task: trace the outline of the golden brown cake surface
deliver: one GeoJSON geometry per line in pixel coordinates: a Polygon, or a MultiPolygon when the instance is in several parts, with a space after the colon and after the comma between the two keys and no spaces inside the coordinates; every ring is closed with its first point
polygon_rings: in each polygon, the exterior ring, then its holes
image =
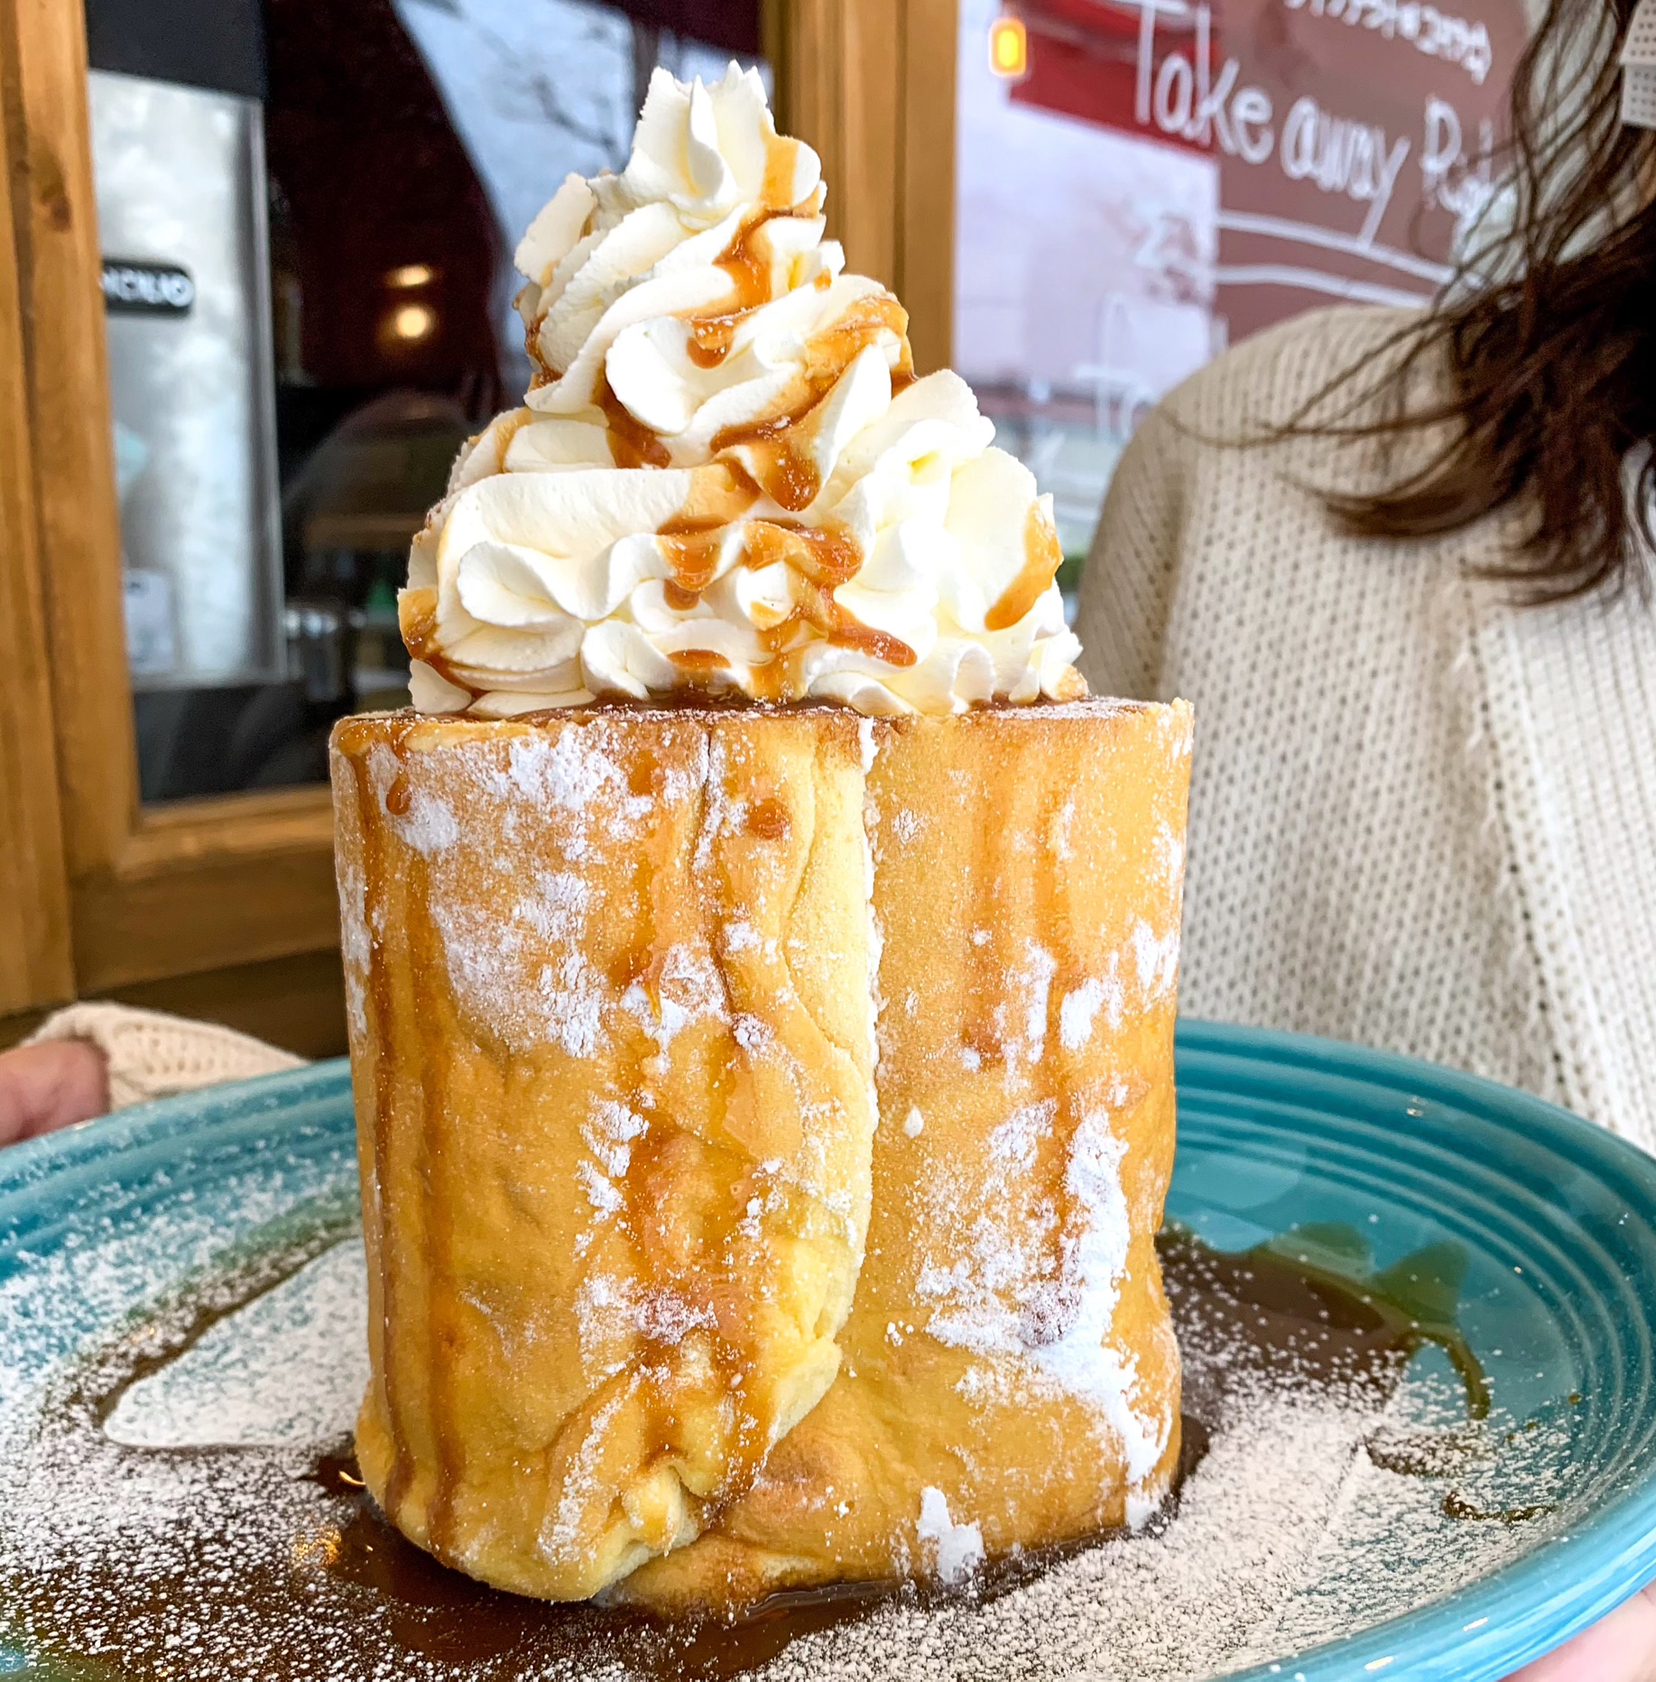
{"type": "Polygon", "coordinates": [[[855,718],[821,710],[791,716],[574,714],[530,725],[386,717],[346,722],[334,739],[340,873],[371,1291],[372,1385],[359,1423],[359,1457],[370,1488],[402,1530],[446,1561],[506,1588],[560,1599],[592,1595],[647,1557],[695,1537],[707,1513],[744,1492],[770,1449],[828,1390],[864,1247],[873,1125],[869,889],[862,826],[862,746],[855,718]]]}
{"type": "Polygon", "coordinates": [[[958,1576],[980,1557],[1063,1542],[1142,1519],[1164,1492],[1178,1453],[1179,1365],[1153,1244],[1175,1153],[1173,1030],[1190,734],[1189,710],[1096,703],[908,720],[886,732],[867,787],[879,933],[879,1125],[874,1144],[873,1213],[839,1378],[825,1399],[773,1452],[754,1489],[693,1546],[648,1565],[623,1585],[627,1597],[676,1605],[749,1601],[774,1588],[842,1579],[958,1576]]]}
{"type": "Polygon", "coordinates": [[[359,718],[335,734],[340,871],[370,1266],[373,1380],[358,1432],[364,1476],[399,1527],[447,1561],[508,1588],[563,1599],[608,1587],[657,1605],[737,1605],[784,1585],[907,1574],[953,1577],[982,1555],[1065,1541],[1143,1516],[1163,1492],[1177,1450],[1178,1364],[1153,1249],[1174,1142],[1172,1041],[1190,724],[1188,708],[1086,702],[876,724],[833,709],[603,709],[508,722],[359,718]]]}

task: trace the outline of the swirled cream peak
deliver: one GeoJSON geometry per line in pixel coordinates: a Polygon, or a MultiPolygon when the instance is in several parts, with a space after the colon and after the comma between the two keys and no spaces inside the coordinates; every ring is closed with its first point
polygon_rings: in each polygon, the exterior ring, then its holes
{"type": "Polygon", "coordinates": [[[499,416],[461,452],[446,496],[415,541],[400,611],[419,709],[504,715],[616,696],[735,691],[755,700],[836,699],[873,714],[956,711],[997,699],[1019,702],[1084,694],[1054,575],[1061,558],[1049,502],[1022,463],[992,446],[993,428],[952,371],[914,378],[903,307],[879,282],[845,273],[842,249],[826,237],[819,159],[806,144],[777,135],[758,76],[733,66],[718,85],[684,85],[656,71],[624,172],[568,180],[529,228],[515,256],[527,283],[518,301],[536,374],[523,406],[499,416]]]}

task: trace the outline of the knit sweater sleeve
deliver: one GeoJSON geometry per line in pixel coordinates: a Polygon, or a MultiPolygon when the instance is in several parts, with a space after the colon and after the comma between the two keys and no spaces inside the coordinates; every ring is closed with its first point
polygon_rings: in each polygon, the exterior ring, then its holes
{"type": "MultiPolygon", "coordinates": [[[[1287,496],[1306,509],[1305,486],[1378,484],[1373,444],[1312,437],[1276,438],[1276,429],[1318,419],[1346,426],[1375,418],[1373,393],[1416,314],[1410,311],[1339,308],[1311,312],[1254,337],[1193,376],[1167,397],[1139,428],[1115,470],[1086,568],[1076,629],[1082,645],[1081,669],[1094,691],[1142,699],[1167,699],[1177,677],[1170,669],[1169,636],[1181,592],[1188,592],[1191,552],[1198,529],[1209,544],[1219,510],[1237,533],[1237,565],[1257,535],[1275,526],[1287,496]],[[1350,388],[1331,383],[1343,370],[1356,376],[1350,388]]],[[[1291,567],[1293,556],[1272,558],[1291,567]]]]}
{"type": "Polygon", "coordinates": [[[1141,426],[1116,468],[1088,560],[1076,630],[1082,644],[1081,668],[1094,692],[1143,699],[1156,698],[1161,685],[1162,654],[1168,617],[1177,587],[1188,440],[1167,412],[1158,408],[1141,426]]]}
{"type": "Polygon", "coordinates": [[[304,1059],[224,1026],[107,1002],[81,1002],[54,1013],[25,1043],[80,1039],[95,1045],[104,1054],[108,1071],[111,1111],[222,1083],[248,1079],[301,1066],[304,1059]]]}

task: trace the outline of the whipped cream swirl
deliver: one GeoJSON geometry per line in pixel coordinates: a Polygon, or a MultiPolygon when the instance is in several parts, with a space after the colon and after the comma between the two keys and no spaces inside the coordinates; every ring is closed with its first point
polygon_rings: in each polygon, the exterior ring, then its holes
{"type": "Polygon", "coordinates": [[[1027,468],[998,448],[967,384],[950,371],[914,378],[903,308],[879,282],[845,273],[841,246],[826,238],[819,159],[806,144],[777,135],[758,76],[732,65],[722,83],[686,86],[656,71],[624,173],[569,179],[531,225],[515,256],[528,283],[518,301],[536,374],[524,406],[498,416],[459,456],[446,494],[414,542],[400,613],[418,709],[503,716],[617,696],[732,692],[762,701],[837,700],[868,714],[947,713],[996,700],[1070,699],[1086,692],[1053,576],[1062,558],[1050,508],[1027,468]]]}

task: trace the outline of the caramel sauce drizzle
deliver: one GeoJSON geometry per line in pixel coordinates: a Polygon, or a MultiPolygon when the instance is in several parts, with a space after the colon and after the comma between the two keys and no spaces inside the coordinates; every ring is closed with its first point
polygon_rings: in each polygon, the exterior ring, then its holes
{"type": "Polygon", "coordinates": [[[769,150],[758,212],[739,229],[738,233],[714,264],[729,276],[734,289],[734,306],[723,314],[690,317],[690,359],[700,369],[717,367],[728,355],[736,328],[747,313],[770,301],[773,258],[765,228],[776,219],[814,219],[820,208],[820,194],[797,204],[792,197],[800,143],[784,137],[769,150]]]}
{"type": "Polygon", "coordinates": [[[659,534],[662,550],[673,574],[668,583],[669,603],[682,612],[694,607],[696,597],[714,581],[726,531],[758,500],[760,489],[738,463],[721,463],[695,471],[690,499],[675,517],[664,524],[659,534]]]}
{"type": "MultiPolygon", "coordinates": [[[[618,1229],[633,1250],[642,1278],[669,1281],[693,1310],[713,1323],[695,1336],[706,1337],[712,1384],[685,1367],[683,1346],[645,1331],[630,1369],[641,1378],[647,1441],[641,1464],[688,1459],[687,1414],[710,1411],[724,1416],[723,1473],[717,1488],[689,1499],[697,1509],[716,1508],[750,1488],[769,1448],[756,1409],[754,1332],[745,1289],[735,1284],[746,1272],[742,1222],[757,1187],[752,1160],[716,1129],[706,1137],[680,1124],[659,1089],[671,1079],[671,1051],[661,1053],[641,1031],[630,1036],[621,1090],[630,1108],[650,1123],[633,1143],[631,1169],[618,1183],[624,1204],[618,1229]],[[689,1184],[721,1188],[687,1207],[681,1191],[689,1184]]],[[[732,986],[717,940],[707,941],[709,918],[720,919],[732,900],[727,861],[716,846],[706,896],[678,891],[679,871],[668,863],[682,839],[673,823],[654,823],[646,834],[632,884],[634,930],[616,984],[640,984],[659,1012],[669,955],[688,942],[705,941],[715,967],[727,1014],[735,1015],[732,986]]],[[[666,775],[651,750],[639,746],[627,781],[634,793],[660,792],[666,775]]],[[[787,810],[773,799],[759,802],[752,817],[773,840],[787,835],[787,810]]],[[[727,1061],[716,1078],[712,1112],[722,1115],[737,1075],[727,1061]]]]}
{"type": "Polygon", "coordinates": [[[689,597],[691,606],[714,581],[726,527],[681,533],[664,530],[660,536],[660,546],[674,577],[668,582],[679,598],[689,597]]]}
{"type": "MultiPolygon", "coordinates": [[[[784,191],[772,178],[777,161],[773,154],[761,210],[744,224],[714,265],[726,273],[732,284],[733,302],[718,314],[689,316],[688,323],[691,335],[688,352],[693,365],[706,370],[720,365],[729,354],[734,336],[742,321],[755,310],[772,301],[772,271],[775,259],[767,230],[775,220],[814,220],[816,205],[809,201],[805,207],[787,206],[772,194],[784,191]]],[[[832,282],[825,273],[815,283],[820,287],[832,282]]],[[[793,163],[789,162],[786,179],[791,183],[793,163]]]]}
{"type": "MultiPolygon", "coordinates": [[[[791,435],[822,403],[856,355],[890,331],[900,343],[899,364],[892,374],[894,393],[914,382],[907,313],[895,296],[883,292],[858,301],[826,331],[808,342],[805,367],[780,414],[725,428],[711,442],[714,457],[745,447],[753,472],[764,492],[788,512],[801,511],[821,493],[821,478],[809,449],[791,435]]],[[[731,279],[735,305],[715,315],[688,317],[688,356],[695,366],[706,369],[718,366],[728,357],[738,328],[747,315],[771,301],[773,259],[766,230],[772,221],[796,215],[798,210],[763,211],[743,227],[715,263],[731,279]]],[[[637,420],[616,397],[606,377],[597,396],[610,431],[612,457],[619,467],[668,466],[672,459],[660,436],[637,420]]]]}
{"type": "Polygon", "coordinates": [[[780,561],[829,589],[851,580],[861,570],[865,557],[851,530],[841,522],[832,521],[821,527],[810,527],[791,521],[754,521],[746,528],[744,564],[758,569],[780,561]]]}
{"type": "Polygon", "coordinates": [[[1032,504],[1026,519],[1024,537],[1026,559],[1022,571],[985,616],[985,628],[992,632],[1009,628],[1021,621],[1050,586],[1064,558],[1055,527],[1040,503],[1032,504]]]}
{"type": "MultiPolygon", "coordinates": [[[[388,885],[401,877],[386,864],[388,837],[379,812],[366,752],[352,757],[367,895],[364,909],[371,937],[368,981],[374,1007],[371,1017],[374,1105],[372,1135],[361,1146],[372,1162],[375,1199],[363,1216],[378,1236],[380,1323],[378,1327],[381,1359],[376,1381],[381,1385],[392,1443],[392,1460],[386,1494],[388,1509],[397,1511],[407,1495],[414,1471],[407,1411],[401,1385],[402,1345],[392,1328],[408,1324],[408,1311],[397,1306],[405,1290],[399,1248],[384,1243],[382,1210],[394,1184],[394,1163],[402,1131],[396,1112],[397,1070],[405,1054],[398,1042],[392,971],[383,947],[393,908],[387,903],[388,885]]],[[[412,803],[405,771],[407,737],[421,720],[411,713],[392,722],[386,739],[400,767],[385,798],[389,810],[393,794],[404,812],[412,803]]]]}
{"type": "Polygon", "coordinates": [[[774,796],[761,801],[753,806],[747,821],[747,831],[759,839],[775,841],[786,839],[791,830],[791,821],[786,806],[774,796]]]}
{"type": "MultiPolygon", "coordinates": [[[[820,527],[810,527],[794,521],[755,520],[744,527],[738,565],[758,570],[780,562],[829,589],[849,581],[859,573],[865,557],[852,531],[840,521],[820,527]]],[[[693,608],[699,595],[714,582],[720,553],[731,522],[721,518],[683,515],[661,528],[661,543],[674,577],[665,585],[669,605],[682,612],[693,608]]]]}
{"type": "Polygon", "coordinates": [[[635,418],[615,395],[606,375],[601,378],[596,401],[605,415],[612,458],[617,468],[630,469],[643,467],[664,468],[671,465],[670,453],[658,434],[635,418]]]}
{"type": "Polygon", "coordinates": [[[722,316],[694,318],[690,323],[691,336],[687,346],[687,353],[693,365],[705,370],[719,366],[728,356],[736,330],[744,312],[736,312],[722,316]]]}
{"type": "MultiPolygon", "coordinates": [[[[895,667],[910,667],[918,661],[915,651],[899,639],[863,623],[833,598],[833,589],[854,577],[863,565],[863,554],[851,529],[836,521],[818,529],[792,522],[758,520],[745,527],[739,565],[757,569],[783,561],[801,579],[801,594],[793,613],[758,635],[771,660],[752,671],[756,697],[771,700],[791,698],[782,655],[797,642],[805,626],[815,627],[832,645],[854,648],[895,667]]],[[[695,528],[686,532],[664,531],[662,542],[675,576],[664,586],[664,599],[674,611],[690,612],[713,580],[725,528],[675,521],[695,528]]],[[[686,670],[728,669],[728,661],[710,655],[691,668],[684,653],[669,657],[686,670]]]]}
{"type": "Polygon", "coordinates": [[[769,656],[766,663],[751,668],[750,680],[754,699],[763,702],[776,703],[802,698],[792,681],[793,674],[792,663],[786,657],[788,650],[799,638],[804,622],[797,610],[777,625],[758,633],[758,640],[769,656]]]}
{"type": "Polygon", "coordinates": [[[542,352],[540,341],[541,330],[544,323],[544,311],[538,311],[534,316],[524,322],[524,333],[525,349],[532,365],[530,391],[537,390],[555,382],[559,375],[550,369],[542,352]]]}
{"type": "MultiPolygon", "coordinates": [[[[418,1058],[418,1116],[417,1159],[427,1276],[426,1367],[433,1484],[426,1514],[427,1537],[432,1555],[447,1564],[458,1565],[455,1499],[465,1480],[467,1436],[456,1362],[450,1357],[464,1342],[464,1312],[456,1260],[456,1211],[466,1208],[465,1193],[454,1177],[465,1116],[454,1114],[448,1102],[451,1067],[447,1050],[448,1026],[442,1020],[454,1011],[452,996],[443,988],[431,988],[431,994],[412,1014],[418,1058]]],[[[433,919],[432,864],[412,848],[407,848],[407,907],[405,932],[411,973],[417,987],[447,972],[447,958],[433,919]]]]}
{"type": "Polygon", "coordinates": [[[814,429],[803,425],[827,399],[854,357],[888,331],[896,335],[901,345],[898,369],[893,372],[893,390],[898,389],[898,379],[913,383],[912,354],[906,335],[908,316],[899,301],[887,292],[860,299],[826,331],[808,342],[805,368],[793,388],[792,399],[777,415],[723,429],[713,437],[711,448],[715,457],[740,448],[746,450],[748,467],[770,498],[790,513],[805,509],[822,491],[822,479],[807,440],[814,429]]]}
{"type": "MultiPolygon", "coordinates": [[[[389,826],[377,807],[367,754],[354,761],[371,930],[378,929],[370,955],[375,1106],[372,1148],[378,1201],[410,1196],[417,1205],[426,1312],[423,1318],[396,1304],[414,1282],[403,1278],[408,1259],[402,1246],[385,1243],[379,1207],[375,1209],[382,1296],[382,1379],[393,1453],[386,1493],[387,1510],[411,1520],[406,1503],[419,1501],[419,1463],[426,1458],[433,1478],[424,1516],[428,1542],[434,1556],[453,1564],[454,1498],[464,1476],[464,1440],[450,1364],[431,1353],[457,1341],[461,1314],[454,1268],[452,1211],[459,1195],[447,1182],[447,1070],[441,1030],[427,1009],[397,1015],[398,971],[383,945],[394,928],[406,944],[406,973],[417,978],[442,973],[445,963],[431,917],[430,866],[414,850],[393,842],[389,826]],[[421,1419],[419,1384],[403,1395],[404,1364],[426,1373],[426,1408],[421,1419]],[[400,1021],[413,1023],[413,1044],[401,1041],[400,1021]]],[[[407,742],[422,720],[410,712],[392,721],[385,738],[400,767],[385,794],[386,813],[398,817],[412,806],[407,742]]],[[[404,1204],[400,1218],[405,1225],[414,1211],[404,1204]]]]}
{"type": "Polygon", "coordinates": [[[915,666],[918,657],[915,651],[895,636],[864,624],[836,601],[829,590],[812,580],[802,580],[801,613],[805,619],[822,633],[831,645],[851,648],[894,667],[905,668],[915,666]]]}
{"type": "Polygon", "coordinates": [[[443,652],[438,640],[437,619],[437,590],[428,587],[420,589],[405,589],[400,594],[398,602],[399,630],[406,649],[412,658],[429,666],[448,682],[465,691],[475,699],[486,691],[460,674],[443,652]]]}

